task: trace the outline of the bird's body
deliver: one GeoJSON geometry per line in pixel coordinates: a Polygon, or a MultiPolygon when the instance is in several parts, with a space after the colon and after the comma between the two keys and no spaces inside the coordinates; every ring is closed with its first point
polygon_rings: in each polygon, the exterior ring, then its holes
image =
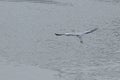
{"type": "Polygon", "coordinates": [[[94,29],[87,31],[86,31],[82,33],[75,33],[77,32],[73,33],[55,33],[56,36],[64,36],[62,35],[67,36],[75,36],[79,38],[81,43],[83,43],[82,37],[83,35],[91,33],[97,30],[99,28],[94,28],[94,29]]]}
{"type": "Polygon", "coordinates": [[[67,36],[78,36],[83,34],[80,33],[62,33],[64,34],[55,33],[55,35],[60,36],[64,35],[67,36]]]}

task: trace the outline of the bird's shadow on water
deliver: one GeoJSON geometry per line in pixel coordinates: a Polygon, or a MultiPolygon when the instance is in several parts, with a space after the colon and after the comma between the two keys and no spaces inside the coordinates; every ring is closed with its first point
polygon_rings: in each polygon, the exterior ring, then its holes
{"type": "Polygon", "coordinates": [[[0,0],[0,1],[11,2],[23,2],[32,3],[36,3],[49,4],[53,4],[57,6],[73,6],[73,4],[71,3],[62,2],[50,0],[0,0]]]}

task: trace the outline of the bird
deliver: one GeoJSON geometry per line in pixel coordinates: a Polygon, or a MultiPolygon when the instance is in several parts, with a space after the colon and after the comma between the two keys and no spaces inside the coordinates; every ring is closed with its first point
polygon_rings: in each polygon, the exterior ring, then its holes
{"type": "Polygon", "coordinates": [[[87,34],[89,34],[96,31],[97,30],[99,29],[97,28],[95,28],[81,33],[77,32],[76,34],[76,32],[72,33],[74,32],[70,33],[55,33],[56,36],[76,36],[78,39],[79,37],[80,43],[83,43],[82,37],[87,34]]]}

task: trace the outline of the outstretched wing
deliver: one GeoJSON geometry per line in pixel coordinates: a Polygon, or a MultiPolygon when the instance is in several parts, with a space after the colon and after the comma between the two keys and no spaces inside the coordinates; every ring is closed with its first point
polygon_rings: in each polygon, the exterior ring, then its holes
{"type": "Polygon", "coordinates": [[[76,36],[79,38],[81,44],[82,42],[83,44],[82,36],[76,36]]]}
{"type": "Polygon", "coordinates": [[[89,31],[85,32],[85,34],[88,34],[93,32],[97,30],[99,28],[95,28],[89,31]]]}
{"type": "Polygon", "coordinates": [[[65,34],[61,34],[55,33],[56,36],[61,36],[65,34]]]}

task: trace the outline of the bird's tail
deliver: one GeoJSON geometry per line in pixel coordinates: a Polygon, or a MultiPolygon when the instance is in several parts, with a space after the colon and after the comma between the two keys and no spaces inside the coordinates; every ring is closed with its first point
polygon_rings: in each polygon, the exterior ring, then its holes
{"type": "Polygon", "coordinates": [[[82,36],[76,36],[79,38],[81,44],[82,42],[83,44],[82,36]]]}

